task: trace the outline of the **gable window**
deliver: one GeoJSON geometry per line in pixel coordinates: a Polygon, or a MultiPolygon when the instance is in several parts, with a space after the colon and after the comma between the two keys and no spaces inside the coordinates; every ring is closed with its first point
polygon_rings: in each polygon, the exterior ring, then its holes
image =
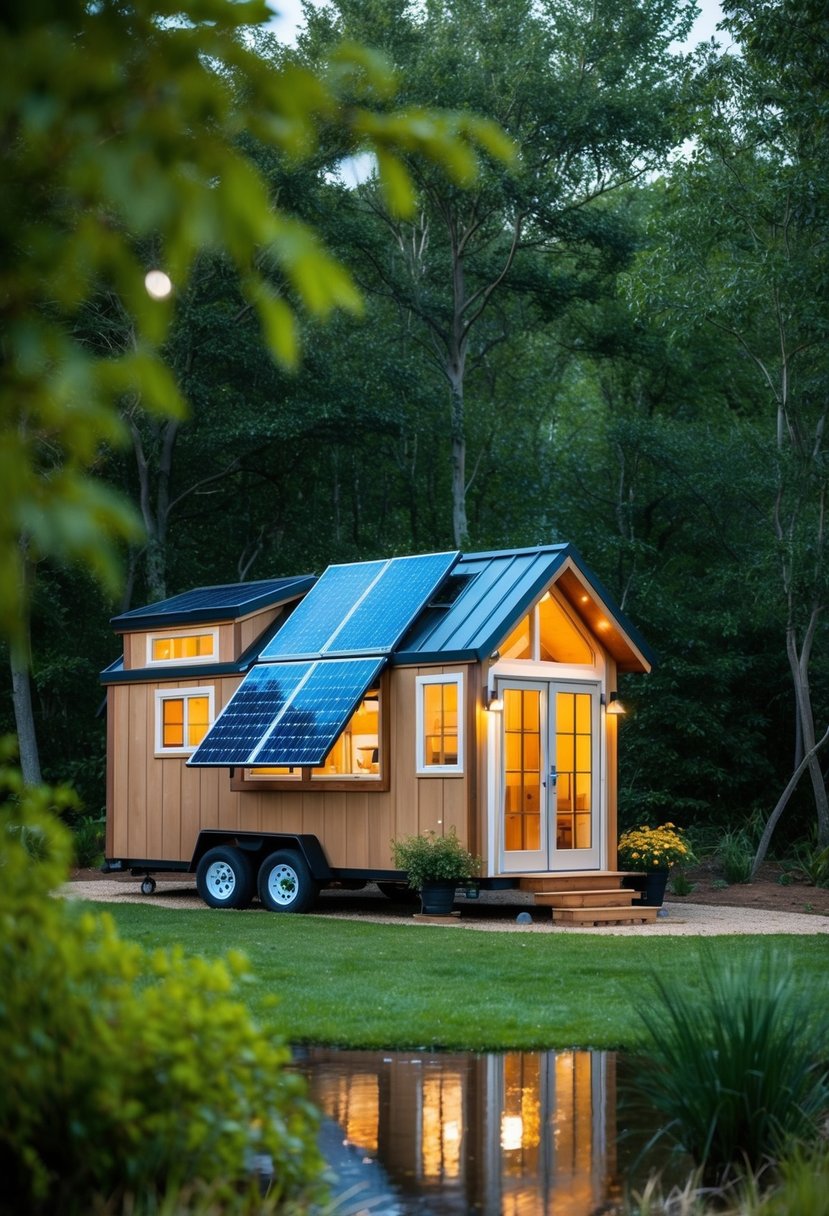
{"type": "Polygon", "coordinates": [[[213,688],[195,688],[191,689],[157,690],[155,694],[155,750],[157,754],[171,754],[184,755],[192,753],[205,736],[214,716],[213,688]]]}
{"type": "Polygon", "coordinates": [[[421,676],[416,677],[417,774],[447,774],[461,774],[463,770],[463,673],[447,675],[421,676]]]}
{"type": "Polygon", "coordinates": [[[215,661],[218,657],[218,632],[215,628],[188,634],[150,635],[147,639],[147,665],[191,663],[198,661],[215,661]]]}
{"type": "Polygon", "coordinates": [[[590,666],[596,662],[594,652],[582,630],[565,607],[548,592],[517,624],[499,648],[501,659],[551,662],[590,666]]]}

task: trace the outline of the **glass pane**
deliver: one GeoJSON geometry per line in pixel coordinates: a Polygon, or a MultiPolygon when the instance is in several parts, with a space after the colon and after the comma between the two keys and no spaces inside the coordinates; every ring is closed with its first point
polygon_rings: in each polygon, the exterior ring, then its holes
{"type": "Polygon", "coordinates": [[[589,735],[585,736],[580,735],[576,737],[576,769],[580,772],[589,772],[591,767],[591,739],[589,735]]]}
{"type": "Polygon", "coordinates": [[[207,731],[209,723],[209,701],[207,696],[197,696],[187,698],[187,707],[188,727],[187,731],[188,745],[194,747],[198,745],[204,737],[207,731]]]}
{"type": "Polygon", "coordinates": [[[584,693],[575,694],[576,710],[576,729],[578,733],[590,733],[591,729],[591,698],[590,694],[584,693]]]}
{"type": "Polygon", "coordinates": [[[572,735],[564,735],[558,734],[556,743],[557,755],[557,767],[560,774],[571,771],[574,766],[574,741],[572,735]]]}
{"type": "Polygon", "coordinates": [[[556,712],[557,729],[559,733],[568,732],[573,732],[575,726],[574,707],[574,694],[568,693],[557,693],[556,712]]]}
{"type": "Polygon", "coordinates": [[[593,664],[594,658],[591,648],[562,607],[548,593],[539,603],[540,658],[544,661],[579,664],[593,664]]]}
{"type": "Polygon", "coordinates": [[[167,698],[162,703],[162,742],[164,747],[182,747],[184,743],[184,703],[183,698],[167,698]]]}
{"type": "Polygon", "coordinates": [[[502,659],[531,659],[530,626],[530,617],[523,618],[499,648],[502,659]]]}
{"type": "Polygon", "coordinates": [[[524,729],[529,730],[538,731],[540,726],[540,699],[541,695],[538,690],[526,690],[523,694],[523,701],[524,729]]]}
{"type": "Polygon", "coordinates": [[[540,738],[537,732],[524,735],[524,765],[526,769],[536,772],[540,771],[540,738]]]}
{"type": "Polygon", "coordinates": [[[459,753],[458,728],[458,683],[455,679],[444,682],[423,684],[421,688],[423,699],[424,747],[421,763],[422,767],[457,765],[459,753]]]}

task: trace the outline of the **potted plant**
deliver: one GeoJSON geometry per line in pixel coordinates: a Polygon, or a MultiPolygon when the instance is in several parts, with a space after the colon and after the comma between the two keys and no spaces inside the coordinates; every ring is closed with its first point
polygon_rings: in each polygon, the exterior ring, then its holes
{"type": "Polygon", "coordinates": [[[620,837],[618,845],[618,865],[624,869],[644,872],[645,881],[635,880],[631,884],[644,892],[641,902],[650,906],[661,906],[671,865],[681,862],[686,863],[693,860],[693,854],[682,830],[669,822],[655,828],[644,825],[627,831],[620,837]]]}
{"type": "Polygon", "coordinates": [[[458,838],[454,826],[445,835],[439,835],[433,830],[391,841],[394,864],[406,873],[410,887],[420,892],[422,912],[429,915],[448,915],[452,909],[456,887],[476,874],[480,866],[480,860],[472,855],[458,838]]]}

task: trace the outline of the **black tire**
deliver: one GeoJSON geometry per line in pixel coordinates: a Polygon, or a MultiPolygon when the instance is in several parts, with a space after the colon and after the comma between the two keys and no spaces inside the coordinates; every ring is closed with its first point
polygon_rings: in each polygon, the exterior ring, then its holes
{"type": "Polygon", "coordinates": [[[208,851],[200,860],[196,873],[196,887],[201,898],[209,907],[240,909],[249,907],[255,891],[255,881],[253,868],[248,856],[243,850],[233,846],[218,846],[208,851]]]}
{"type": "Polygon", "coordinates": [[[150,896],[154,894],[156,889],[156,881],[153,877],[148,875],[142,880],[141,889],[142,894],[146,896],[150,896]]]}
{"type": "Polygon", "coordinates": [[[419,898],[418,892],[409,887],[407,883],[387,882],[382,881],[376,884],[381,893],[390,900],[410,904],[418,902],[419,898]]]}
{"type": "Polygon", "coordinates": [[[300,913],[308,911],[315,903],[319,890],[319,885],[313,877],[307,863],[300,853],[289,850],[279,850],[267,857],[260,868],[258,878],[258,893],[262,905],[271,911],[286,913],[300,913]]]}

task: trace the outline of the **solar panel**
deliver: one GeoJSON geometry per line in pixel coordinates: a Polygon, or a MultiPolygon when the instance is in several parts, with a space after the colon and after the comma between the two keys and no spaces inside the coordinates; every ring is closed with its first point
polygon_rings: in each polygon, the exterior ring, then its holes
{"type": "Polygon", "coordinates": [[[312,589],[261,653],[260,659],[316,657],[321,654],[326,643],[386,565],[383,560],[363,563],[328,567],[312,589]]]}
{"type": "Polygon", "coordinates": [[[457,560],[458,554],[454,552],[329,567],[260,655],[260,660],[389,653],[430,598],[457,560]]]}
{"type": "Polygon", "coordinates": [[[295,691],[289,703],[249,762],[263,766],[320,766],[366,691],[372,685],[385,662],[385,657],[374,656],[366,659],[328,659],[317,662],[308,678],[295,691]]]}
{"type": "Polygon", "coordinates": [[[325,647],[326,654],[346,654],[362,651],[389,653],[400,639],[414,618],[428,601],[454,564],[458,556],[455,552],[432,555],[392,559],[379,577],[325,647]]]}
{"type": "Polygon", "coordinates": [[[219,766],[244,765],[300,682],[310,671],[312,664],[306,662],[256,666],[247,675],[230,699],[188,762],[192,765],[219,766]]]}

